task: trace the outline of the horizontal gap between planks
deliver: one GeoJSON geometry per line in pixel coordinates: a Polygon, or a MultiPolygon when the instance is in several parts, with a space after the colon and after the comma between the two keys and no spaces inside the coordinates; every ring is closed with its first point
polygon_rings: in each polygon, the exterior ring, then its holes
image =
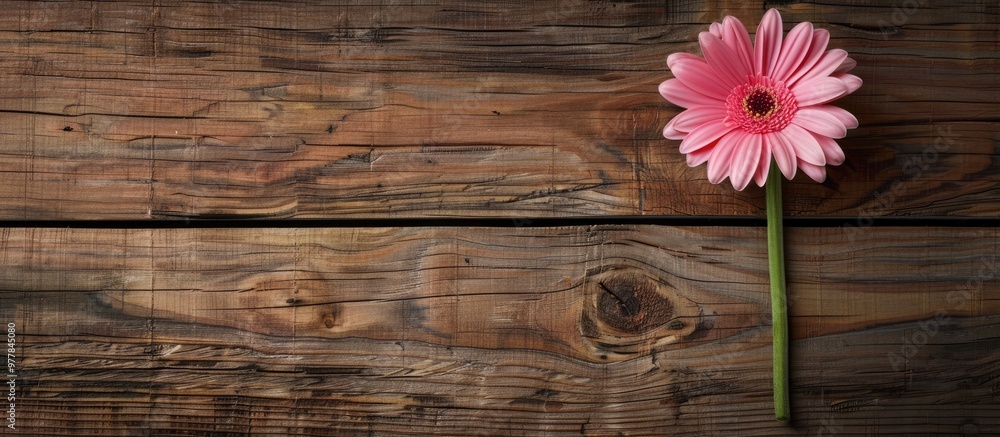
{"type": "MultiPolygon", "coordinates": [[[[501,228],[590,226],[607,225],[713,226],[718,227],[766,227],[766,220],[762,217],[715,216],[596,216],[591,217],[537,218],[397,218],[375,219],[368,218],[354,219],[203,219],[97,220],[0,220],[0,228],[70,228],[93,229],[164,229],[187,228],[376,228],[399,227],[497,227],[501,228]]],[[[860,217],[785,217],[784,227],[821,228],[852,227],[1000,227],[1000,218],[984,217],[880,217],[876,218],[860,217]]]]}

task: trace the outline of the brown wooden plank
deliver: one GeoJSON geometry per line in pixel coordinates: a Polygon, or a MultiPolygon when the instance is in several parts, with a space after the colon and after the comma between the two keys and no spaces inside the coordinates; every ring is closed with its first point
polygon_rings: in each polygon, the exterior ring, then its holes
{"type": "Polygon", "coordinates": [[[23,433],[40,435],[219,432],[260,435],[399,434],[713,434],[738,432],[742,435],[915,433],[991,435],[999,432],[1000,294],[996,276],[997,228],[791,228],[787,233],[792,349],[792,395],[795,420],[789,428],[773,421],[770,398],[770,337],[764,235],[762,228],[625,226],[539,228],[190,229],[120,230],[7,228],[0,231],[0,315],[17,330],[17,423],[23,433]]]}
{"type": "MultiPolygon", "coordinates": [[[[671,215],[759,215],[764,202],[761,189],[740,193],[705,182],[704,168],[688,169],[674,142],[660,138],[660,128],[679,110],[660,99],[655,87],[666,78],[665,55],[678,51],[697,52],[696,33],[728,13],[739,16],[753,29],[763,5],[641,1],[624,3],[577,1],[469,4],[450,0],[436,3],[202,2],[12,2],[0,11],[0,212],[0,219],[135,219],[189,217],[363,217],[671,215]]],[[[836,3],[779,5],[787,24],[810,19],[833,33],[832,45],[852,52],[866,86],[840,103],[857,114],[863,125],[843,141],[849,163],[831,170],[828,184],[821,185],[799,178],[789,185],[788,215],[865,216],[997,216],[996,142],[1000,59],[997,48],[998,8],[996,2],[921,0],[914,5],[836,3]]]]}

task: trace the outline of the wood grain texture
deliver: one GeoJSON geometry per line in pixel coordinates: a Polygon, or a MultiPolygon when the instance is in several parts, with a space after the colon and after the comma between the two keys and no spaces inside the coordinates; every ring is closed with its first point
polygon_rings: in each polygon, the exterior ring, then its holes
{"type": "Polygon", "coordinates": [[[4,229],[1,235],[0,306],[4,323],[16,322],[21,347],[19,423],[29,433],[66,436],[81,430],[104,434],[399,435],[435,433],[455,435],[670,435],[911,434],[990,435],[1000,432],[1000,294],[997,281],[998,232],[994,229],[943,228],[787,229],[792,347],[792,394],[795,422],[786,427],[773,420],[770,399],[770,335],[763,228],[622,226],[548,228],[200,229],[144,230],[4,229]]]}
{"type": "Polygon", "coordinates": [[[1000,124],[1000,5],[990,1],[773,2],[631,1],[478,2],[120,1],[0,2],[0,221],[121,219],[127,229],[0,228],[0,323],[16,325],[18,427],[23,435],[719,435],[1000,434],[1000,294],[997,279],[998,228],[868,227],[871,216],[995,217],[1000,215],[997,164],[1000,124]],[[707,184],[703,168],[687,168],[675,142],[662,139],[659,130],[678,111],[657,94],[669,52],[697,52],[697,33],[725,15],[736,15],[753,29],[764,9],[774,6],[791,23],[807,20],[832,32],[831,46],[848,50],[866,86],[838,103],[856,114],[863,125],[842,142],[849,159],[821,185],[799,178],[784,187],[788,215],[857,217],[850,227],[786,229],[792,341],[793,424],[783,426],[772,418],[770,330],[764,228],[601,225],[553,227],[375,227],[385,218],[687,216],[762,216],[764,192],[707,184]],[[373,228],[143,229],[150,219],[370,218],[373,228]]]}
{"type": "MultiPolygon", "coordinates": [[[[754,2],[620,2],[562,0],[555,2],[258,2],[4,2],[0,14],[0,219],[295,218],[473,217],[528,217],[638,215],[761,215],[764,193],[756,187],[741,193],[705,182],[705,167],[688,169],[674,142],[660,138],[661,127],[679,110],[660,98],[655,87],[670,76],[663,59],[674,51],[697,52],[696,34],[727,14],[738,16],[753,29],[766,5],[754,2]]],[[[859,216],[996,216],[1000,211],[997,168],[1000,8],[995,2],[916,0],[909,2],[778,3],[786,23],[810,20],[832,32],[831,46],[846,49],[857,59],[865,87],[839,103],[857,115],[863,125],[842,142],[849,160],[820,185],[799,178],[788,186],[788,215],[859,216]]]]}

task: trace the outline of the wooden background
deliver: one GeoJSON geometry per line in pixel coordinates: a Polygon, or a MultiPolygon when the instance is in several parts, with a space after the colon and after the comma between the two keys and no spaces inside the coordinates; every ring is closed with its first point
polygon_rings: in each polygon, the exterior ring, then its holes
{"type": "Polygon", "coordinates": [[[211,2],[153,1],[0,2],[0,322],[15,326],[16,430],[1,429],[9,435],[589,435],[1000,434],[1000,300],[996,255],[1000,246],[1000,29],[997,2],[932,0],[799,2],[672,1],[430,2],[211,2]],[[764,227],[745,218],[763,217],[764,190],[710,185],[703,167],[687,168],[675,142],[660,138],[662,126],[679,111],[657,94],[669,52],[698,52],[696,34],[726,15],[737,15],[751,30],[768,7],[778,7],[787,25],[809,20],[832,32],[831,46],[850,51],[865,86],[837,103],[856,114],[862,125],[842,141],[848,160],[819,185],[802,176],[785,184],[785,212],[800,226],[786,228],[794,421],[787,425],[772,420],[771,345],[764,227]]]}

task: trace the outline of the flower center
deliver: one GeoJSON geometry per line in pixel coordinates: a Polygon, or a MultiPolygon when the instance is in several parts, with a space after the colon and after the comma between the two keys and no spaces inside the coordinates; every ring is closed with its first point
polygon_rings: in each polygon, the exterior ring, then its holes
{"type": "Polygon", "coordinates": [[[738,126],[750,133],[765,133],[783,130],[790,123],[798,108],[795,97],[783,82],[775,81],[768,77],[760,75],[748,77],[747,82],[733,89],[728,97],[726,102],[727,114],[725,121],[726,126],[738,126]]]}
{"type": "Polygon", "coordinates": [[[749,115],[757,119],[769,116],[777,107],[776,99],[773,92],[767,88],[758,85],[752,92],[743,98],[743,109],[749,115]]]}

